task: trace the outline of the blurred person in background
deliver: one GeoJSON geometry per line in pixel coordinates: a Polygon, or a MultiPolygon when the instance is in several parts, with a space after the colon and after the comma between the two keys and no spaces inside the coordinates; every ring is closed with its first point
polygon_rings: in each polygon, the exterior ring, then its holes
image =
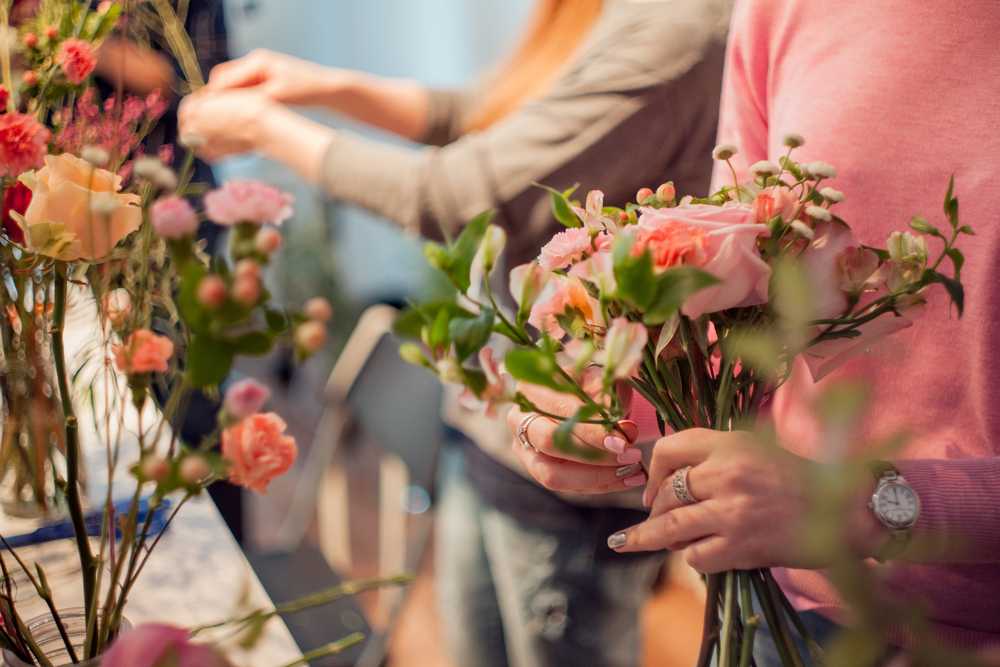
{"type": "MultiPolygon", "coordinates": [[[[199,154],[209,160],[251,150],[289,166],[333,199],[359,205],[433,240],[457,233],[466,221],[491,208],[508,234],[507,267],[530,261],[560,227],[551,214],[548,194],[532,185],[536,181],[562,190],[580,182],[579,194],[601,187],[610,206],[636,198],[636,190],[672,180],[678,193],[701,195],[709,191],[730,0],[539,0],[523,40],[510,59],[462,91],[431,90],[417,81],[381,78],[360,72],[320,66],[277,53],[258,51],[214,69],[205,90],[184,100],[179,113],[182,135],[200,135],[205,143],[199,154]],[[324,106],[427,146],[419,150],[389,145],[321,125],[289,109],[288,105],[324,106]]],[[[552,493],[529,479],[509,448],[511,434],[505,423],[462,409],[449,399],[445,417],[472,440],[464,443],[464,474],[444,486],[439,503],[436,570],[443,625],[455,662],[463,667],[564,665],[630,667],[638,663],[638,612],[664,559],[662,554],[617,555],[605,546],[607,534],[647,518],[637,493],[614,494],[592,500],[552,493]]],[[[621,467],[633,481],[639,463],[632,459],[621,467]]]]}

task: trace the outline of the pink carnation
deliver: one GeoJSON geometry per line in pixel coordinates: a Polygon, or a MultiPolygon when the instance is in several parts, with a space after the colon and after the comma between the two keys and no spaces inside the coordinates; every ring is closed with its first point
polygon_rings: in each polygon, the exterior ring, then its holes
{"type": "Polygon", "coordinates": [[[51,132],[30,116],[14,112],[0,115],[0,162],[9,177],[16,177],[23,173],[32,169],[41,169],[44,165],[44,159],[48,152],[47,147],[51,132]]]}
{"type": "Polygon", "coordinates": [[[169,368],[168,362],[174,352],[174,346],[171,340],[165,336],[158,335],[148,329],[140,329],[131,334],[124,345],[114,345],[112,349],[116,366],[119,370],[131,374],[139,374],[155,372],[167,372],[169,368]]]}
{"type": "MultiPolygon", "coordinates": [[[[592,249],[591,238],[587,229],[582,228],[571,228],[556,234],[542,249],[538,260],[543,269],[550,271],[563,268],[578,261],[592,249]]],[[[600,236],[607,236],[605,233],[600,236]]]]}
{"type": "Polygon", "coordinates": [[[276,413],[265,413],[252,415],[223,431],[221,447],[223,456],[230,464],[231,482],[264,493],[270,481],[288,471],[298,455],[294,437],[284,435],[287,425],[276,413]]]}
{"type": "Polygon", "coordinates": [[[261,182],[243,179],[234,179],[225,182],[222,187],[206,194],[204,198],[204,205],[209,218],[218,224],[228,226],[243,222],[279,224],[293,215],[292,203],[294,198],[290,195],[261,182]]]}
{"type": "Polygon", "coordinates": [[[237,420],[241,420],[259,412],[270,395],[270,390],[262,384],[251,378],[247,378],[231,385],[226,392],[223,404],[223,410],[237,420]]]}
{"type": "Polygon", "coordinates": [[[89,43],[83,40],[75,38],[68,38],[62,43],[60,51],[55,61],[61,65],[63,71],[73,84],[79,85],[96,68],[96,61],[89,43]]]}
{"type": "Polygon", "coordinates": [[[109,648],[101,658],[101,666],[106,667],[161,667],[168,664],[174,667],[231,667],[231,663],[206,645],[189,642],[190,635],[187,630],[168,625],[151,623],[139,626],[124,635],[109,648]]]}
{"type": "Polygon", "coordinates": [[[155,231],[162,237],[170,239],[180,239],[196,233],[199,225],[196,212],[187,200],[176,196],[172,196],[157,201],[150,209],[151,223],[155,231]]]}

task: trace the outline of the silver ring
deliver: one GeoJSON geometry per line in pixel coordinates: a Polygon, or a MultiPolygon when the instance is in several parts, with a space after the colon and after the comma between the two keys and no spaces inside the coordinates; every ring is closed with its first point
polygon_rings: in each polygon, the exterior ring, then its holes
{"type": "Polygon", "coordinates": [[[536,449],[529,441],[527,435],[527,430],[531,422],[540,417],[540,415],[536,413],[528,413],[522,420],[517,430],[517,436],[523,450],[536,449]]]}
{"type": "Polygon", "coordinates": [[[688,487],[688,474],[691,467],[689,466],[676,470],[672,477],[672,484],[675,495],[682,505],[692,505],[698,502],[691,494],[688,487]]]}

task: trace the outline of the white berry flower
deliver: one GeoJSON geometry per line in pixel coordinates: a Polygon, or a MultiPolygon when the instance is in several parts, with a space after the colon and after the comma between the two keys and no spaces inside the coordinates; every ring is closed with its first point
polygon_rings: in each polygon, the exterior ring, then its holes
{"type": "Polygon", "coordinates": [[[842,192],[829,187],[819,190],[820,195],[824,197],[828,201],[832,203],[840,203],[844,201],[844,195],[842,192]]]}
{"type": "Polygon", "coordinates": [[[801,236],[811,241],[814,239],[814,231],[807,225],[801,221],[796,220],[790,223],[791,229],[801,236]]]}
{"type": "Polygon", "coordinates": [[[805,142],[801,134],[790,132],[782,135],[781,141],[784,146],[791,148],[801,147],[805,142]]]}
{"type": "Polygon", "coordinates": [[[835,168],[827,163],[820,161],[813,162],[808,165],[808,172],[813,176],[823,179],[828,179],[835,178],[837,174],[835,168]]]}
{"type": "Polygon", "coordinates": [[[716,146],[712,153],[714,160],[727,160],[729,159],[738,153],[738,149],[734,144],[728,143],[723,143],[716,146]]]}
{"type": "Polygon", "coordinates": [[[832,220],[832,216],[828,210],[817,206],[808,206],[805,210],[806,215],[815,220],[827,221],[827,222],[832,220]]]}
{"type": "Polygon", "coordinates": [[[114,194],[107,192],[102,193],[95,193],[90,203],[90,208],[93,213],[105,217],[110,217],[118,210],[119,206],[118,198],[114,194]]]}
{"type": "Polygon", "coordinates": [[[763,160],[756,163],[750,167],[749,171],[756,176],[768,176],[777,174],[781,171],[779,167],[772,162],[767,160],[763,160]]]}
{"type": "Polygon", "coordinates": [[[106,166],[110,158],[109,154],[106,150],[96,147],[88,146],[81,151],[81,158],[98,168],[106,166]]]}

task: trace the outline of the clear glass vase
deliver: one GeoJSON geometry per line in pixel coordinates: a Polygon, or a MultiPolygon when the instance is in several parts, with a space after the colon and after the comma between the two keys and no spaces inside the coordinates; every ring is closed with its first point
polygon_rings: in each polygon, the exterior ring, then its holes
{"type": "Polygon", "coordinates": [[[32,519],[57,519],[65,513],[65,500],[55,483],[56,477],[66,475],[64,422],[51,344],[51,302],[48,276],[38,272],[31,278],[11,282],[22,296],[14,302],[5,301],[4,312],[0,312],[0,337],[3,353],[0,362],[0,426],[0,506],[8,516],[32,519]]]}
{"type": "MultiPolygon", "coordinates": [[[[54,667],[63,667],[70,664],[76,667],[99,667],[101,663],[101,656],[74,664],[52,615],[46,614],[29,620],[25,623],[42,652],[54,667]]],[[[82,655],[86,631],[86,620],[83,608],[73,608],[58,612],[77,657],[82,655]]],[[[22,660],[9,650],[3,649],[0,667],[35,667],[35,663],[29,663],[22,660]]],[[[122,617],[119,635],[129,630],[132,626],[126,618],[122,617]]]]}

